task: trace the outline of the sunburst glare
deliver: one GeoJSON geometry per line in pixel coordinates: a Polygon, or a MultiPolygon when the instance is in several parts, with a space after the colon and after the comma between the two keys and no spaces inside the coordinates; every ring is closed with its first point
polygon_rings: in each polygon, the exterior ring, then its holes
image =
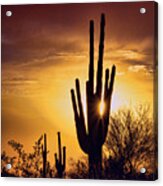
{"type": "Polygon", "coordinates": [[[99,106],[99,110],[100,116],[103,116],[105,108],[105,104],[103,100],[101,102],[100,100],[99,106]]]}

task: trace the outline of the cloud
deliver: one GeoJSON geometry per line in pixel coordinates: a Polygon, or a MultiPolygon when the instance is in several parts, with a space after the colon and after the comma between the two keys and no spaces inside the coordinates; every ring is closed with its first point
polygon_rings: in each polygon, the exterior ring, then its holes
{"type": "Polygon", "coordinates": [[[9,86],[7,85],[11,86],[15,86],[20,85],[22,86],[23,84],[23,86],[36,84],[39,82],[35,79],[31,79],[23,78],[19,78],[15,77],[17,78],[12,78],[7,80],[3,80],[2,85],[5,86],[9,86]]]}
{"type": "MultiPolygon", "coordinates": [[[[101,12],[105,12],[106,16],[105,49],[104,57],[117,65],[120,70],[116,75],[121,76],[127,72],[128,68],[130,72],[143,71],[142,67],[149,73],[153,73],[153,30],[148,28],[152,28],[152,23],[148,21],[151,19],[151,15],[147,14],[145,19],[140,19],[140,16],[134,12],[138,8],[126,8],[126,14],[123,14],[124,8],[119,7],[115,7],[111,5],[100,3],[102,4],[91,4],[91,6],[87,4],[73,5],[70,6],[66,5],[59,6],[55,5],[46,5],[46,9],[42,6],[9,6],[14,13],[11,19],[7,19],[5,15],[2,18],[2,73],[5,72],[3,76],[6,76],[6,71],[15,71],[16,74],[10,74],[10,81],[4,81],[4,83],[28,85],[37,82],[37,76],[35,81],[36,72],[44,73],[46,68],[58,66],[62,67],[75,65],[80,67],[88,59],[89,51],[89,19],[95,19],[95,55],[98,56],[99,33],[100,17],[101,12]],[[24,74],[32,77],[28,79],[19,79],[18,73],[24,74]],[[11,80],[11,78],[16,76],[17,80],[11,80]],[[128,14],[133,16],[125,16],[128,14]]],[[[2,10],[2,15],[4,15],[7,8],[5,5],[2,10]]]]}
{"type": "Polygon", "coordinates": [[[144,65],[132,65],[134,66],[129,66],[128,69],[129,71],[133,72],[146,71],[146,66],[144,65]]]}
{"type": "Polygon", "coordinates": [[[152,37],[146,37],[140,42],[139,40],[139,42],[133,39],[133,41],[131,42],[129,42],[123,45],[119,43],[114,42],[110,43],[111,47],[107,47],[106,50],[105,58],[109,61],[113,62],[114,63],[118,65],[116,66],[121,66],[127,69],[131,69],[133,72],[141,66],[141,69],[144,65],[144,67],[148,73],[152,73],[154,70],[154,61],[153,42],[152,37]],[[136,68],[133,68],[133,69],[129,66],[136,66],[136,68]]]}

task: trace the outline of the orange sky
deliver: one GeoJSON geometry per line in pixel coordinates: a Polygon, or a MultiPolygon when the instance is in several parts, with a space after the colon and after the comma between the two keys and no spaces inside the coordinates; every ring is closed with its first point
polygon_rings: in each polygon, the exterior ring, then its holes
{"type": "Polygon", "coordinates": [[[48,147],[50,151],[49,157],[52,161],[54,151],[57,151],[57,131],[61,131],[62,139],[62,143],[67,146],[67,150],[68,158],[73,157],[75,158],[83,154],[79,147],[76,136],[76,132],[70,95],[70,89],[74,87],[76,76],[80,79],[83,102],[85,99],[85,85],[88,75],[89,49],[89,20],[94,18],[95,24],[95,59],[97,59],[100,17],[101,13],[105,13],[106,19],[104,61],[104,68],[109,67],[114,64],[117,66],[117,74],[116,78],[112,104],[112,113],[122,106],[133,106],[142,103],[149,103],[153,107],[153,91],[154,55],[153,51],[154,47],[154,6],[153,2],[139,2],[135,3],[115,3],[50,5],[31,5],[25,6],[21,5],[7,6],[2,6],[2,149],[12,153],[6,142],[10,139],[14,139],[19,141],[25,145],[25,149],[31,150],[33,143],[42,133],[46,132],[48,136],[48,147]],[[141,7],[147,8],[147,13],[142,15],[138,12],[141,7]],[[11,10],[13,13],[12,17],[5,17],[6,10],[11,10]]]}

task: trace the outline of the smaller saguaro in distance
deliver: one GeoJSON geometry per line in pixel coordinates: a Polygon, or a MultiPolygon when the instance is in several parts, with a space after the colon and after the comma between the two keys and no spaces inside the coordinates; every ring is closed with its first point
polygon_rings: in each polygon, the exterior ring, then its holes
{"type": "Polygon", "coordinates": [[[57,171],[57,177],[62,178],[64,177],[65,170],[66,164],[66,148],[64,145],[62,149],[61,142],[61,136],[60,132],[57,133],[58,137],[58,155],[56,152],[54,155],[55,160],[55,164],[57,171]]]}

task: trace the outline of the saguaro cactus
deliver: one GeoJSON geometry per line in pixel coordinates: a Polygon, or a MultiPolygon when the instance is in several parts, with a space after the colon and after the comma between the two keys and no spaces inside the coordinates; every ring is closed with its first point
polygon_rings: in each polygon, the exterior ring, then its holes
{"type": "Polygon", "coordinates": [[[77,100],[78,104],[77,106],[75,94],[73,88],[71,91],[71,95],[74,114],[75,121],[76,125],[77,135],[78,141],[82,150],[88,155],[89,165],[89,174],[90,178],[100,178],[102,173],[102,145],[104,144],[108,129],[109,121],[110,110],[111,100],[116,69],[117,68],[113,65],[110,79],[109,83],[109,69],[106,69],[105,74],[104,94],[102,97],[102,81],[103,61],[104,41],[104,37],[105,17],[103,13],[101,16],[100,33],[99,54],[97,70],[97,76],[96,91],[94,91],[94,21],[90,20],[90,54],[89,75],[89,79],[86,83],[86,94],[87,100],[86,98],[87,112],[87,123],[88,127],[86,127],[85,117],[83,112],[83,108],[81,99],[80,86],[79,79],[76,79],[76,88],[77,100]],[[104,108],[103,113],[100,113],[98,108],[102,101],[104,104],[104,108]]]}
{"type": "Polygon", "coordinates": [[[42,151],[43,165],[43,177],[46,177],[47,169],[47,137],[45,133],[44,135],[44,141],[42,147],[42,151]]]}
{"type": "Polygon", "coordinates": [[[62,156],[61,141],[60,132],[57,133],[58,137],[58,156],[57,158],[57,153],[55,153],[55,164],[57,171],[57,175],[60,179],[61,178],[64,176],[64,173],[66,165],[66,148],[64,145],[63,150],[63,156],[62,156]]]}

